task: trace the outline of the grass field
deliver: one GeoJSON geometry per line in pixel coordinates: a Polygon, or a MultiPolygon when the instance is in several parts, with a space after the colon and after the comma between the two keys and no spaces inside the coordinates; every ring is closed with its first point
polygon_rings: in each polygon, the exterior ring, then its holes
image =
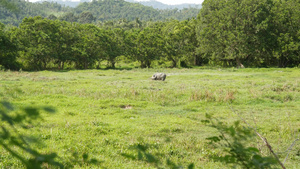
{"type": "MultiPolygon", "coordinates": [[[[26,130],[19,128],[20,132],[38,138],[40,144],[32,144],[38,151],[43,153],[56,152],[61,163],[70,168],[155,168],[155,165],[138,159],[138,151],[132,147],[138,144],[148,146],[147,152],[159,158],[164,162],[168,159],[185,167],[192,163],[198,168],[227,168],[224,164],[211,160],[208,156],[221,154],[220,149],[210,146],[206,138],[217,134],[215,130],[203,124],[201,120],[205,119],[205,114],[210,113],[230,125],[239,118],[233,110],[237,112],[261,133],[269,141],[275,152],[286,152],[278,154],[282,162],[287,154],[286,149],[299,137],[300,129],[300,70],[296,68],[284,69],[251,69],[195,68],[193,69],[141,69],[119,70],[88,70],[57,72],[52,71],[32,72],[0,72],[0,100],[6,100],[12,103],[17,107],[34,106],[50,106],[56,109],[56,114],[43,113],[43,119],[28,126],[26,130]],[[166,81],[151,81],[150,76],[156,72],[165,72],[167,76],[166,81]],[[90,163],[83,160],[82,156],[89,159],[96,159],[99,163],[90,163]],[[78,158],[74,159],[76,154],[78,158]]],[[[0,168],[19,168],[23,166],[0,146],[0,168]]],[[[285,164],[287,168],[300,168],[300,140],[291,150],[285,164]]],[[[255,138],[250,144],[260,149],[263,155],[270,155],[259,138],[255,138]]]]}

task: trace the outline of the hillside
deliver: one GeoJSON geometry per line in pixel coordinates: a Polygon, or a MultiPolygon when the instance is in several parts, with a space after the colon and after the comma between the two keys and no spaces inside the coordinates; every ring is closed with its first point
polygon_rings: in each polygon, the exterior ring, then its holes
{"type": "Polygon", "coordinates": [[[133,3],[127,2],[123,0],[104,0],[102,1],[94,1],[89,3],[85,2],[78,5],[74,10],[75,14],[79,14],[85,11],[91,12],[95,16],[97,21],[114,20],[118,20],[124,18],[131,21],[137,18],[141,20],[152,20],[156,21],[159,20],[172,19],[183,20],[194,17],[198,15],[200,9],[192,8],[186,8],[181,10],[175,9],[162,10],[154,9],[153,7],[145,6],[141,4],[137,3],[133,3]]]}
{"type": "Polygon", "coordinates": [[[46,17],[52,14],[54,14],[58,16],[69,11],[71,11],[71,7],[64,7],[57,3],[53,2],[52,2],[33,3],[22,0],[16,1],[18,0],[11,0],[17,5],[19,9],[17,13],[14,13],[0,6],[0,22],[7,24],[18,25],[22,20],[25,17],[39,16],[46,17]]]}
{"type": "Polygon", "coordinates": [[[84,2],[89,2],[92,0],[79,0],[81,1],[77,0],[79,1],[64,0],[39,0],[41,1],[37,1],[37,3],[41,3],[45,1],[57,3],[63,6],[75,8],[76,7],[81,3],[84,2]]]}
{"type": "Polygon", "coordinates": [[[57,19],[69,21],[77,21],[80,17],[83,12],[88,12],[93,21],[101,21],[116,20],[125,19],[129,21],[134,21],[137,17],[139,20],[150,21],[148,20],[157,21],[162,21],[168,19],[185,20],[189,18],[192,18],[197,16],[200,10],[196,8],[172,9],[157,9],[137,3],[133,3],[127,2],[123,0],[96,0],[92,2],[84,2],[80,3],[77,7],[73,8],[61,3],[68,3],[71,1],[67,1],[47,2],[45,1],[37,3],[33,3],[23,0],[19,1],[15,0],[15,4],[16,3],[20,10],[17,14],[13,13],[6,9],[0,7],[0,22],[17,26],[21,22],[24,17],[31,17],[36,16],[49,17],[53,19],[57,19]]]}
{"type": "Polygon", "coordinates": [[[196,8],[200,9],[201,7],[201,5],[194,4],[190,4],[186,3],[177,5],[171,5],[165,4],[155,0],[143,1],[129,0],[125,0],[128,2],[135,3],[139,3],[145,6],[149,6],[154,8],[157,9],[178,9],[180,10],[186,8],[196,8]]]}
{"type": "Polygon", "coordinates": [[[147,7],[140,4],[132,3],[127,2],[123,0],[105,0],[101,1],[97,1],[89,2],[90,3],[85,2],[80,4],[75,8],[74,9],[75,14],[79,14],[86,11],[91,12],[96,18],[96,20],[103,21],[110,20],[114,20],[124,18],[128,20],[133,20],[138,17],[142,20],[149,20],[152,18],[159,18],[160,14],[158,10],[156,10],[151,7],[147,7]]]}
{"type": "MultiPolygon", "coordinates": [[[[178,9],[180,10],[186,8],[196,8],[200,9],[201,7],[201,5],[194,4],[190,4],[186,3],[177,5],[171,5],[165,4],[155,0],[144,1],[128,0],[124,0],[127,2],[133,3],[137,3],[141,4],[145,6],[149,6],[154,8],[155,9],[178,9]]],[[[40,0],[42,1],[37,1],[40,3],[46,1],[51,2],[55,2],[62,5],[63,6],[75,8],[76,7],[81,3],[84,2],[90,2],[93,0],[80,0],[76,1],[66,0],[40,0]]]]}

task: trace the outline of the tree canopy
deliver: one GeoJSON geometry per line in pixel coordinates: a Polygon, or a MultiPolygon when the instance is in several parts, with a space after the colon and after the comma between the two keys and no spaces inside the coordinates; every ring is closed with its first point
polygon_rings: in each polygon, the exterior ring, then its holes
{"type": "Polygon", "coordinates": [[[225,64],[241,66],[242,63],[250,66],[254,65],[258,66],[275,65],[282,67],[288,66],[299,65],[299,38],[300,14],[299,16],[300,5],[299,1],[293,1],[283,0],[279,1],[275,0],[206,0],[198,16],[197,32],[197,36],[199,43],[199,52],[207,57],[211,60],[225,64]]]}

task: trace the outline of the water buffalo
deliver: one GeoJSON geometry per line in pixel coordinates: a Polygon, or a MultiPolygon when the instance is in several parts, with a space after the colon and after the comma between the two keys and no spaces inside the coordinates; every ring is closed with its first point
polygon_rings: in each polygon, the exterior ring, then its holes
{"type": "Polygon", "coordinates": [[[150,78],[153,80],[160,80],[164,81],[166,78],[166,74],[164,73],[156,73],[150,78]]]}

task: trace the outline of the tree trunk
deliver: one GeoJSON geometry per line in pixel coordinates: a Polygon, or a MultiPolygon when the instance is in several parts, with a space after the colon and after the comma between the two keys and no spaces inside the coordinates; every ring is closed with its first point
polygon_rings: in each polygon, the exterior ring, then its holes
{"type": "Polygon", "coordinates": [[[140,68],[141,66],[141,68],[145,68],[146,66],[144,62],[142,60],[141,62],[140,68]]]}
{"type": "Polygon", "coordinates": [[[45,61],[43,61],[43,69],[46,70],[47,62],[45,61]]]}
{"type": "Polygon", "coordinates": [[[100,69],[100,61],[98,61],[97,68],[98,69],[100,69]]]}
{"type": "Polygon", "coordinates": [[[58,66],[58,70],[62,69],[61,68],[61,62],[59,60],[57,64],[58,66]]]}
{"type": "Polygon", "coordinates": [[[194,55],[194,65],[197,66],[201,66],[202,64],[202,60],[200,56],[198,55],[194,55]]]}
{"type": "Polygon", "coordinates": [[[88,65],[87,61],[85,59],[84,65],[84,69],[87,69],[88,65]]]}
{"type": "Polygon", "coordinates": [[[111,61],[110,65],[111,63],[111,68],[115,68],[115,63],[116,62],[112,61],[111,61]]]}
{"type": "Polygon", "coordinates": [[[246,68],[244,66],[239,59],[240,58],[236,58],[237,69],[238,68],[246,68]]]}
{"type": "Polygon", "coordinates": [[[149,68],[150,68],[151,64],[151,61],[147,60],[146,63],[146,67],[149,68]]]}
{"type": "Polygon", "coordinates": [[[288,62],[288,58],[287,60],[282,54],[280,58],[279,57],[279,62],[278,67],[283,68],[285,68],[288,62]]]}
{"type": "Polygon", "coordinates": [[[177,67],[177,65],[176,61],[172,59],[172,67],[177,67]]]}

